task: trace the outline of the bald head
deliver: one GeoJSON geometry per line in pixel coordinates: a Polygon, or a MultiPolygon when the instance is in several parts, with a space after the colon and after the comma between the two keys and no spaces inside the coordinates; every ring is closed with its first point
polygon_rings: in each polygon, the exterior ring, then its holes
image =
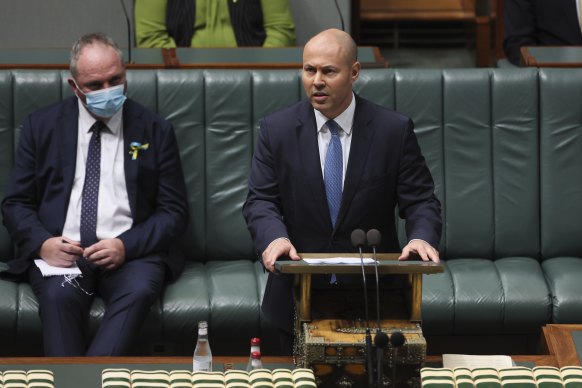
{"type": "Polygon", "coordinates": [[[304,47],[302,80],[305,91],[313,107],[329,119],[333,119],[343,112],[351,103],[353,94],[352,85],[358,79],[361,66],[356,58],[357,52],[356,44],[348,33],[335,29],[330,29],[320,33],[311,39],[304,47]]]}
{"type": "Polygon", "coordinates": [[[349,34],[339,29],[329,29],[321,32],[313,37],[305,44],[304,53],[313,50],[318,50],[325,49],[334,51],[351,66],[355,62],[357,61],[357,46],[355,42],[349,34]]]}

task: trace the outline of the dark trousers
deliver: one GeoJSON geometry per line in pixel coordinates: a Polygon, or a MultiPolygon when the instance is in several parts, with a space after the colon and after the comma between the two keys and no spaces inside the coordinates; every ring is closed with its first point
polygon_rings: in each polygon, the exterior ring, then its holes
{"type": "Polygon", "coordinates": [[[62,276],[43,277],[36,265],[31,265],[29,272],[30,283],[39,303],[40,316],[43,328],[43,339],[45,355],[53,357],[80,356],[126,356],[152,305],[163,289],[165,276],[165,266],[161,255],[150,255],[145,257],[128,261],[116,270],[106,271],[80,263],[83,275],[69,282],[62,276]],[[89,314],[93,298],[98,295],[104,300],[105,312],[95,337],[91,340],[88,335],[89,314]]]}

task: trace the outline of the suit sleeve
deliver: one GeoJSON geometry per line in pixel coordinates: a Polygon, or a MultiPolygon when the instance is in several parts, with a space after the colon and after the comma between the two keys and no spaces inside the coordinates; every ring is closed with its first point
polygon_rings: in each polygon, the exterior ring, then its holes
{"type": "Polygon", "coordinates": [[[259,137],[252,162],[248,185],[249,189],[246,201],[243,207],[243,214],[257,250],[262,253],[275,238],[289,238],[284,222],[279,187],[277,180],[277,171],[269,136],[268,125],[264,119],[260,126],[259,137]]]}
{"type": "Polygon", "coordinates": [[[174,40],[168,33],[166,25],[166,14],[167,0],[137,0],[134,7],[135,20],[136,46],[142,48],[175,48],[176,44],[174,40]]]}
{"type": "Polygon", "coordinates": [[[30,116],[24,121],[15,158],[15,162],[10,183],[5,197],[2,204],[3,221],[13,241],[20,249],[20,255],[29,258],[35,255],[45,240],[53,237],[41,222],[38,214],[41,195],[39,184],[36,174],[38,159],[37,145],[33,135],[31,120],[30,116]]]}
{"type": "Polygon", "coordinates": [[[160,131],[160,136],[157,161],[157,191],[154,210],[148,217],[135,223],[132,228],[117,237],[122,240],[125,246],[127,259],[131,259],[144,256],[151,253],[167,251],[186,226],[189,218],[189,213],[184,178],[179,151],[173,129],[168,123],[168,127],[160,131]]]}
{"type": "Polygon", "coordinates": [[[508,59],[513,65],[520,65],[520,49],[522,46],[537,45],[538,43],[536,36],[535,10],[531,0],[505,0],[505,37],[503,45],[505,53],[508,59]]]}
{"type": "Polygon", "coordinates": [[[402,142],[402,156],[398,174],[398,205],[400,217],[406,220],[406,231],[408,240],[417,239],[424,240],[436,248],[440,240],[442,228],[441,210],[440,203],[434,193],[434,183],[432,177],[423,157],[414,132],[412,121],[409,121],[402,142]]]}

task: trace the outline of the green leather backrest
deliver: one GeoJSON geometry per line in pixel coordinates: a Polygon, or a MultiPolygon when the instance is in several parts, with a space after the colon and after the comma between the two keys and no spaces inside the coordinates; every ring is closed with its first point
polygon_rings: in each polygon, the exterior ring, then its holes
{"type": "Polygon", "coordinates": [[[582,253],[582,74],[580,69],[541,69],[539,78],[541,98],[539,115],[540,119],[540,145],[541,229],[541,248],[543,257],[568,256],[580,257],[582,253]]]}
{"type": "MultiPolygon", "coordinates": [[[[443,203],[444,230],[440,250],[446,259],[466,257],[495,258],[511,256],[548,257],[580,254],[582,241],[577,234],[582,230],[582,162],[580,126],[582,119],[582,70],[490,69],[422,70],[376,69],[363,71],[354,89],[362,96],[412,116],[424,155],[435,180],[437,194],[443,203]]],[[[185,173],[192,218],[182,242],[191,261],[253,259],[255,254],[240,210],[246,194],[246,183],[260,118],[272,111],[299,101],[303,96],[299,70],[133,70],[128,72],[128,95],[170,120],[175,126],[185,173]]],[[[70,95],[66,71],[2,71],[0,75],[0,190],[5,188],[20,124],[27,114],[70,95]]],[[[0,232],[0,258],[8,257],[12,251],[7,234],[3,228],[0,232]]]]}
{"type": "Polygon", "coordinates": [[[183,243],[190,260],[235,260],[243,258],[254,259],[255,255],[252,243],[241,213],[241,207],[247,192],[247,180],[259,119],[267,113],[299,101],[298,72],[272,71],[259,72],[214,70],[210,71],[167,71],[158,73],[158,112],[174,124],[180,146],[192,218],[183,243]]]}
{"type": "Polygon", "coordinates": [[[537,71],[529,69],[499,71],[491,69],[425,70],[402,70],[368,70],[355,87],[362,95],[402,112],[413,118],[421,147],[435,181],[437,194],[443,205],[444,226],[441,247],[442,256],[448,259],[460,257],[496,258],[517,255],[539,257],[539,193],[537,111],[538,107],[537,71]]]}
{"type": "MultiPolygon", "coordinates": [[[[0,194],[5,192],[8,182],[12,165],[14,146],[14,127],[12,91],[12,78],[10,73],[6,72],[0,72],[0,194]]],[[[12,256],[12,247],[10,243],[8,235],[4,228],[0,226],[0,260],[6,260],[12,256]]],[[[0,213],[0,222],[3,216],[0,213]]]]}

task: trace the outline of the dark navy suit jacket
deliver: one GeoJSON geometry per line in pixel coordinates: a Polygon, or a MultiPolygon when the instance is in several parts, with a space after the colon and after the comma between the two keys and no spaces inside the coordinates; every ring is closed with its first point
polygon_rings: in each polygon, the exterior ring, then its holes
{"type": "MultiPolygon", "coordinates": [[[[350,233],[357,228],[368,230],[374,228],[381,232],[383,240],[378,252],[400,252],[396,230],[395,209],[397,205],[401,217],[405,218],[408,239],[421,238],[437,248],[441,233],[440,203],[434,194],[434,184],[419,147],[409,118],[356,96],[356,103],[350,153],[345,179],[341,205],[335,228],[332,227],[327,204],[318,148],[316,123],[313,108],[307,100],[263,118],[249,178],[249,192],[243,211],[257,250],[261,252],[277,237],[288,237],[299,252],[310,253],[353,252],[350,233]]],[[[270,274],[266,288],[262,306],[269,319],[282,328],[290,330],[293,320],[292,276],[270,274]]]]}
{"type": "Polygon", "coordinates": [[[510,62],[516,65],[520,64],[520,46],[549,46],[582,45],[582,36],[577,15],[576,0],[505,0],[505,28],[504,51],[510,62]]]}
{"type": "MultiPolygon", "coordinates": [[[[78,97],[70,97],[59,103],[29,115],[23,123],[11,181],[2,204],[4,223],[18,249],[17,257],[9,263],[9,273],[18,275],[24,273],[46,239],[62,234],[75,172],[78,130],[78,97]]],[[[175,243],[175,237],[184,229],[188,219],[188,206],[181,162],[173,128],[169,123],[129,98],[123,106],[123,122],[125,157],[125,177],[133,223],[132,228],[118,236],[124,243],[127,261],[152,253],[166,253],[175,243]],[[137,159],[132,160],[129,150],[131,141],[149,145],[149,149],[140,151],[137,159]]],[[[165,254],[166,262],[172,277],[178,276],[184,265],[183,256],[175,254],[165,254]]]]}

